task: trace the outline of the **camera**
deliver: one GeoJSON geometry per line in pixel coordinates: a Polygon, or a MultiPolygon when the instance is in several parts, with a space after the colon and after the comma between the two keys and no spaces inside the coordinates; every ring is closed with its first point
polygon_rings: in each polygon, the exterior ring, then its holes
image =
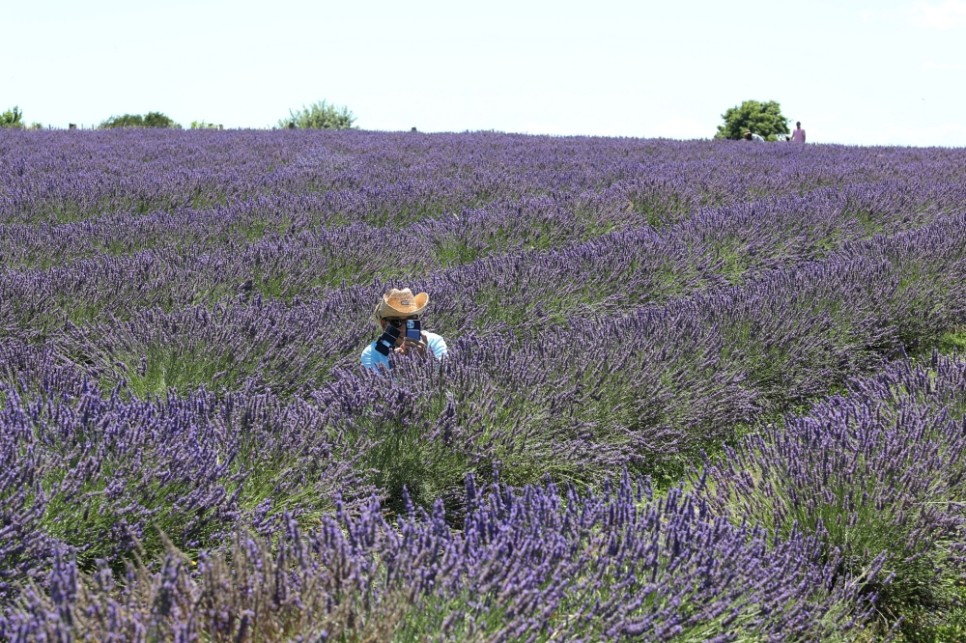
{"type": "Polygon", "coordinates": [[[421,333],[421,325],[419,319],[408,319],[405,321],[406,327],[406,339],[418,342],[422,340],[421,333]]]}
{"type": "Polygon", "coordinates": [[[396,342],[400,336],[400,332],[399,328],[389,323],[386,327],[382,335],[377,339],[375,347],[378,352],[387,356],[394,351],[396,342]]]}

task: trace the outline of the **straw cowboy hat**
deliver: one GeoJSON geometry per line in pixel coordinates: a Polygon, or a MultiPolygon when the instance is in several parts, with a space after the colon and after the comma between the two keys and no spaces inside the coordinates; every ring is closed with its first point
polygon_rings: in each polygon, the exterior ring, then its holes
{"type": "Polygon", "coordinates": [[[424,292],[414,295],[409,288],[401,289],[393,289],[383,295],[375,310],[374,315],[376,321],[389,317],[394,317],[398,318],[419,315],[429,302],[429,295],[424,292]]]}

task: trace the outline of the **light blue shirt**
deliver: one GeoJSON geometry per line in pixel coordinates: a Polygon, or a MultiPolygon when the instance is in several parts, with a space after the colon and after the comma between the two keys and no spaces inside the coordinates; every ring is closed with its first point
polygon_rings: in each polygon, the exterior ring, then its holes
{"type": "MultiPolygon", "coordinates": [[[[376,369],[380,367],[391,368],[389,357],[376,350],[376,341],[374,341],[363,350],[361,357],[361,362],[363,366],[369,369],[376,369]]],[[[427,344],[437,359],[442,359],[447,355],[448,351],[447,345],[442,337],[434,333],[423,331],[427,344]]]]}

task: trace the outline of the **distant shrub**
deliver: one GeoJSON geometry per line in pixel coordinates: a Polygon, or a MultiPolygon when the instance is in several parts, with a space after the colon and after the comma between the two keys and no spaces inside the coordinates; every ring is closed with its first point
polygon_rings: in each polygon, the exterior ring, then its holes
{"type": "Polygon", "coordinates": [[[279,121],[279,127],[286,128],[311,129],[350,129],[356,117],[345,107],[338,107],[329,104],[323,100],[297,111],[290,110],[289,116],[279,121]]]}
{"type": "Polygon", "coordinates": [[[7,128],[23,128],[22,117],[22,113],[16,105],[13,108],[2,113],[0,113],[0,127],[7,128]]]}
{"type": "Polygon", "coordinates": [[[209,123],[205,121],[192,121],[190,125],[190,129],[215,129],[219,130],[223,129],[223,125],[219,124],[209,123]]]}
{"type": "Polygon", "coordinates": [[[150,112],[144,115],[133,114],[126,114],[119,116],[113,116],[103,122],[98,126],[101,129],[141,127],[162,128],[169,128],[180,129],[180,125],[176,123],[169,117],[159,112],[150,112]]]}

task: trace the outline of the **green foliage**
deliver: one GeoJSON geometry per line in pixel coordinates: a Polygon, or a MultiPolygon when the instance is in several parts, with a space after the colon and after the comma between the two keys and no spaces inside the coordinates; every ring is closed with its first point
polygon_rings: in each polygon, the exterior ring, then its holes
{"type": "Polygon", "coordinates": [[[159,112],[149,112],[144,117],[144,127],[170,128],[179,128],[181,127],[169,117],[159,112]]]}
{"type": "Polygon", "coordinates": [[[2,113],[0,113],[0,128],[23,128],[22,113],[16,105],[13,108],[2,113]]]}
{"type": "Polygon", "coordinates": [[[966,326],[943,334],[939,341],[939,351],[946,354],[958,352],[966,354],[966,326]]]}
{"type": "Polygon", "coordinates": [[[352,450],[361,449],[361,468],[369,473],[371,483],[386,493],[383,506],[392,513],[401,514],[406,510],[406,496],[415,505],[430,508],[436,499],[453,502],[462,489],[466,474],[473,469],[471,454],[460,448],[444,435],[434,439],[429,438],[440,426],[455,426],[458,411],[453,396],[444,392],[431,399],[426,409],[426,421],[415,422],[405,421],[399,417],[387,417],[373,409],[374,413],[361,421],[345,427],[353,445],[352,450]]]}
{"type": "Polygon", "coordinates": [[[729,108],[722,116],[724,123],[719,126],[715,138],[737,140],[742,138],[746,132],[752,132],[760,135],[767,140],[774,140],[789,133],[788,119],[782,115],[779,103],[775,101],[761,102],[753,100],[746,100],[739,106],[729,108]]]}
{"type": "Polygon", "coordinates": [[[119,116],[113,116],[103,122],[99,126],[100,129],[122,128],[130,128],[134,127],[141,128],[169,128],[180,129],[180,125],[176,123],[169,117],[159,112],[150,112],[144,115],[133,114],[126,114],[119,116]]]}
{"type": "Polygon", "coordinates": [[[340,108],[329,104],[323,100],[297,111],[290,110],[289,116],[279,121],[279,127],[301,129],[350,129],[356,117],[344,106],[340,108]]]}
{"type": "Polygon", "coordinates": [[[143,117],[140,115],[125,114],[120,116],[113,116],[108,119],[99,125],[100,129],[130,127],[143,127],[143,117]]]}
{"type": "Polygon", "coordinates": [[[190,125],[190,129],[215,129],[219,130],[223,129],[223,125],[219,124],[209,123],[205,121],[192,121],[190,125]]]}

